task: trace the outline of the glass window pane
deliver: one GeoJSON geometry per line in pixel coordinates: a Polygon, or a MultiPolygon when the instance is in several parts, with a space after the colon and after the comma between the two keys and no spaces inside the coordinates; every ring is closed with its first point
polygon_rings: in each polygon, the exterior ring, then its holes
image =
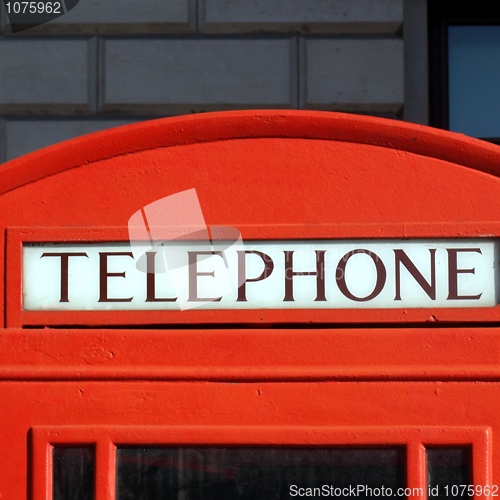
{"type": "Polygon", "coordinates": [[[94,500],[94,451],[93,447],[53,447],[53,500],[94,500]]]}
{"type": "Polygon", "coordinates": [[[464,498],[468,497],[466,489],[460,487],[460,485],[467,485],[471,484],[472,473],[471,447],[447,447],[445,448],[428,448],[426,452],[427,456],[428,483],[429,485],[429,500],[437,500],[453,498],[464,498]]]}
{"type": "Polygon", "coordinates": [[[450,130],[464,133],[473,137],[488,138],[500,138],[500,94],[499,90],[500,72],[500,26],[469,26],[455,25],[448,27],[449,122],[450,130]]]}
{"type": "MultiPolygon", "coordinates": [[[[395,493],[397,488],[405,486],[406,461],[404,448],[214,448],[170,448],[120,447],[117,451],[117,500],[157,500],[161,499],[184,500],[271,500],[291,497],[300,488],[342,488],[361,485],[367,488],[392,488],[395,493]]],[[[357,498],[374,498],[368,491],[358,491],[357,498]]],[[[354,495],[336,495],[340,500],[354,495]]]]}

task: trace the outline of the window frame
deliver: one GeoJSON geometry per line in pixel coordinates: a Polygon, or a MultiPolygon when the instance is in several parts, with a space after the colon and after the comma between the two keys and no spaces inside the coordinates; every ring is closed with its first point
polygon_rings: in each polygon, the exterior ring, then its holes
{"type": "MultiPolygon", "coordinates": [[[[428,0],[429,63],[429,83],[430,107],[429,114],[431,126],[449,130],[449,79],[448,56],[448,27],[452,25],[464,26],[481,25],[500,25],[500,4],[490,3],[486,4],[477,2],[465,2],[453,0],[428,0]]],[[[500,137],[480,137],[480,139],[500,145],[500,137]]]]}
{"type": "MultiPolygon", "coordinates": [[[[116,450],[118,446],[141,445],[170,446],[204,446],[217,445],[241,447],[264,446],[336,447],[391,446],[406,446],[406,488],[427,488],[428,483],[426,461],[426,451],[428,447],[438,447],[471,446],[473,484],[491,485],[492,473],[491,427],[448,427],[397,426],[343,427],[301,426],[297,427],[277,426],[257,426],[253,427],[223,426],[39,426],[31,428],[32,484],[33,500],[52,500],[52,451],[55,446],[93,446],[95,450],[95,500],[115,499],[116,485],[116,450]]],[[[486,495],[475,495],[475,500],[486,499],[486,495]]]]}

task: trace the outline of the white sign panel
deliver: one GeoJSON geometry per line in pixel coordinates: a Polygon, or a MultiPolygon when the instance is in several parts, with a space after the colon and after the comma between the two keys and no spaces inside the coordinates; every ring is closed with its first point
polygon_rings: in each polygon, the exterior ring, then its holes
{"type": "Polygon", "coordinates": [[[134,252],[129,243],[26,243],[23,248],[23,310],[173,310],[198,308],[202,309],[375,308],[427,308],[490,307],[497,304],[498,288],[498,264],[496,241],[491,239],[462,240],[370,240],[348,241],[327,240],[305,241],[245,241],[244,247],[235,245],[224,250],[207,250],[194,242],[170,243],[153,247],[134,243],[134,252]]]}

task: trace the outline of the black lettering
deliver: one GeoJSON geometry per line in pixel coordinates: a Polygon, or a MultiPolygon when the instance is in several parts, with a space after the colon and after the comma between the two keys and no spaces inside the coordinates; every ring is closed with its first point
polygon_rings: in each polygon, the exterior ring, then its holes
{"type": "Polygon", "coordinates": [[[447,249],[448,255],[448,280],[449,292],[447,300],[479,300],[483,293],[476,295],[458,295],[458,274],[475,274],[475,268],[463,269],[458,269],[458,260],[457,256],[459,252],[473,252],[482,254],[481,250],[477,248],[460,248],[456,249],[447,249]]]}
{"type": "Polygon", "coordinates": [[[107,268],[108,264],[108,257],[115,256],[127,256],[133,258],[133,254],[130,252],[99,252],[100,260],[99,278],[100,286],[100,293],[99,302],[131,302],[133,299],[133,297],[127,298],[108,298],[108,277],[121,277],[125,278],[125,272],[117,273],[109,273],[107,268]]]}
{"type": "Polygon", "coordinates": [[[223,255],[221,251],[194,251],[192,252],[188,252],[189,272],[189,296],[188,301],[193,302],[219,302],[223,297],[213,298],[202,298],[198,297],[198,293],[197,280],[198,276],[210,276],[214,277],[215,271],[207,272],[198,272],[197,267],[198,262],[197,257],[201,255],[217,255],[223,258],[223,255]]]}
{"type": "Polygon", "coordinates": [[[238,288],[238,296],[237,301],[247,301],[246,294],[246,283],[260,281],[265,279],[270,276],[274,269],[274,264],[270,256],[260,251],[237,251],[238,257],[238,283],[240,284],[238,288]],[[246,278],[246,254],[253,254],[260,257],[264,263],[264,269],[259,276],[252,278],[246,278]]]}
{"type": "Polygon", "coordinates": [[[59,302],[69,302],[69,257],[88,257],[87,253],[81,252],[76,253],[43,253],[41,258],[46,257],[60,257],[61,261],[60,282],[60,298],[59,302]]]}
{"type": "Polygon", "coordinates": [[[374,253],[365,249],[357,249],[345,254],[340,260],[336,269],[336,279],[338,287],[342,294],[351,300],[359,302],[366,302],[371,300],[380,294],[385,285],[386,279],[386,269],[380,258],[374,253]],[[360,253],[366,254],[371,257],[375,265],[377,274],[376,284],[372,293],[365,297],[358,297],[351,293],[346,284],[346,266],[350,258],[354,255],[360,253]]]}
{"type": "Polygon", "coordinates": [[[435,257],[436,249],[429,249],[430,255],[431,279],[429,284],[424,277],[409,258],[407,254],[401,249],[394,249],[395,257],[395,275],[396,293],[395,300],[401,300],[401,264],[405,267],[410,274],[425,292],[431,300],[436,300],[436,278],[435,257]]]}
{"type": "Polygon", "coordinates": [[[326,301],[325,290],[325,250],[316,250],[316,271],[308,272],[299,272],[293,271],[293,257],[294,251],[284,251],[285,257],[285,295],[283,301],[294,301],[293,290],[293,280],[294,276],[317,276],[317,292],[315,301],[326,301]]]}
{"type": "Polygon", "coordinates": [[[178,298],[160,298],[156,297],[155,280],[155,261],[157,252],[146,252],[147,262],[147,293],[146,302],[175,302],[178,298]]]}

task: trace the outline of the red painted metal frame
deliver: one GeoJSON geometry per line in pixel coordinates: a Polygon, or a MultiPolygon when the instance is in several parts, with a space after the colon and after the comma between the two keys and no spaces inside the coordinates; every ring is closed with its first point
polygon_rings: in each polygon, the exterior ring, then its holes
{"type": "MultiPolygon", "coordinates": [[[[162,311],[29,311],[22,309],[22,244],[37,242],[93,243],[102,242],[128,242],[127,228],[52,228],[8,228],[7,233],[7,244],[6,275],[10,285],[6,299],[6,326],[10,328],[40,326],[83,326],[88,327],[103,326],[199,324],[269,325],[278,323],[285,325],[310,322],[311,311],[303,309],[218,310],[162,311]]],[[[500,306],[486,308],[364,309],[314,309],[314,322],[326,324],[350,323],[355,324],[426,323],[445,323],[470,322],[472,317],[476,323],[500,323],[500,306]]],[[[366,234],[366,228],[341,227],[332,225],[324,226],[290,226],[272,227],[242,226],[240,230],[246,240],[278,239],[283,236],[289,239],[319,239],[335,233],[337,239],[359,239],[361,234],[366,234]]],[[[448,228],[449,237],[473,238],[481,228],[476,224],[467,223],[448,228]]],[[[407,226],[403,229],[414,234],[420,231],[421,238],[431,238],[443,232],[443,225],[428,224],[417,227],[407,226]]],[[[401,226],[383,228],[387,238],[397,238],[401,233],[401,226]]],[[[500,237],[500,222],[497,227],[488,226],[491,236],[500,237]]]]}
{"type": "Polygon", "coordinates": [[[263,138],[297,138],[339,141],[386,147],[459,164],[500,177],[499,151],[498,147],[463,135],[404,122],[350,114],[307,111],[265,110],[204,113],[203,114],[156,120],[122,127],[64,142],[25,156],[5,164],[0,172],[0,194],[62,171],[121,155],[159,148],[227,140],[263,138]]]}
{"type": "MultiPolygon", "coordinates": [[[[172,427],[84,427],[33,427],[32,432],[33,466],[33,500],[52,500],[52,448],[59,445],[94,445],[96,452],[96,482],[95,486],[96,500],[113,500],[115,495],[116,457],[116,445],[187,446],[191,445],[254,446],[289,446],[314,447],[343,446],[405,446],[407,459],[407,487],[427,490],[427,478],[425,448],[431,446],[472,446],[473,485],[491,485],[491,437],[489,428],[467,428],[445,427],[441,428],[411,427],[288,427],[284,426],[228,427],[207,426],[203,427],[176,426],[172,427]]],[[[476,500],[486,500],[487,495],[475,495],[476,500]]],[[[418,500],[423,500],[422,496],[409,497],[418,500]]]]}
{"type": "MultiPolygon", "coordinates": [[[[321,384],[326,382],[399,381],[494,382],[500,379],[500,337],[498,328],[348,328],[242,329],[234,328],[204,330],[188,329],[151,330],[143,329],[10,329],[0,332],[0,382],[68,382],[72,381],[127,382],[229,382],[233,383],[270,382],[304,382],[321,384]]],[[[494,408],[496,401],[486,402],[494,408]]]]}

